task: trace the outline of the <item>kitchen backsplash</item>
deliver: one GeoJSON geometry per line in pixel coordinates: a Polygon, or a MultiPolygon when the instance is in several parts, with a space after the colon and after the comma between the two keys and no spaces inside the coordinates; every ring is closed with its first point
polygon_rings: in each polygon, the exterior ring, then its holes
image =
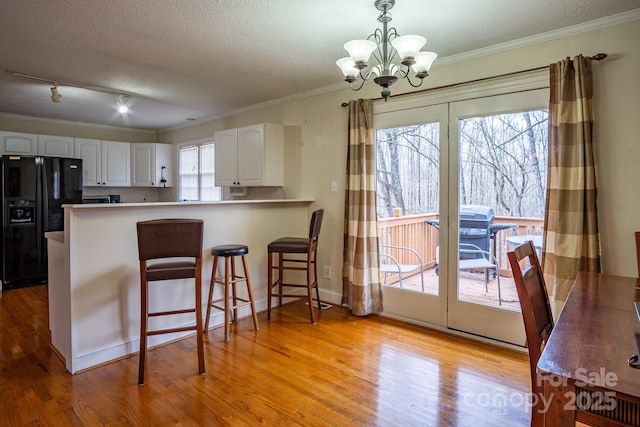
{"type": "Polygon", "coordinates": [[[132,203],[153,202],[161,201],[158,198],[158,191],[164,191],[155,188],[135,187],[83,187],[83,196],[97,196],[119,194],[121,203],[132,203]]]}

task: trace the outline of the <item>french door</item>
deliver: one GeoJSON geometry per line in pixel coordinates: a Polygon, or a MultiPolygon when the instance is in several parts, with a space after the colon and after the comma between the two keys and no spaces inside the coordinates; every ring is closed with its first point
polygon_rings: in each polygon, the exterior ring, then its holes
{"type": "MultiPolygon", "coordinates": [[[[437,236],[425,222],[430,218],[435,218],[439,216],[442,193],[447,187],[441,184],[447,180],[447,169],[439,166],[447,163],[447,141],[448,109],[446,104],[442,104],[376,114],[375,119],[377,146],[381,148],[377,153],[378,183],[377,190],[379,195],[386,193],[390,186],[385,184],[399,179],[396,175],[398,169],[416,161],[415,157],[429,157],[428,168],[414,168],[404,180],[404,187],[421,185],[416,191],[431,192],[431,204],[420,211],[398,212],[400,202],[390,194],[382,203],[379,196],[378,210],[380,218],[383,211],[401,213],[400,217],[393,218],[394,223],[412,216],[412,229],[417,230],[404,232],[407,227],[379,227],[380,251],[394,257],[405,265],[416,264],[413,253],[396,248],[400,247],[416,250],[418,245],[422,247],[420,258],[425,262],[429,250],[433,250],[427,238],[427,233],[437,236]],[[402,155],[397,151],[402,149],[414,155],[401,159],[402,155]],[[389,146],[390,153],[386,155],[382,154],[385,145],[389,146]],[[416,176],[422,173],[429,175],[421,179],[416,176]]],[[[418,286],[383,286],[384,311],[386,315],[423,324],[446,326],[446,280],[436,279],[435,283],[423,290],[422,283],[418,286]]],[[[439,233],[440,238],[446,235],[447,229],[439,233]]],[[[422,274],[428,274],[426,269],[422,274]]]]}
{"type": "MultiPolygon", "coordinates": [[[[382,107],[374,115],[379,154],[384,159],[378,159],[378,206],[381,252],[399,256],[399,252],[384,247],[415,245],[423,256],[425,283],[416,282],[417,273],[400,286],[397,282],[384,284],[383,289],[384,314],[412,322],[456,330],[519,345],[525,342],[521,314],[506,259],[506,252],[510,247],[505,237],[524,233],[525,228],[517,217],[531,207],[530,194],[519,194],[523,201],[505,192],[505,183],[495,181],[531,182],[531,177],[520,178],[518,171],[508,169],[513,162],[523,168],[517,157],[530,155],[510,146],[515,141],[523,147],[533,138],[546,138],[546,109],[548,105],[548,88],[426,106],[415,105],[417,101],[382,107]],[[400,203],[386,187],[399,180],[386,177],[395,174],[391,161],[411,170],[403,185],[417,185],[400,203]],[[385,151],[384,142],[393,143],[428,158],[427,163],[417,163],[399,152],[385,151]],[[393,224],[407,228],[410,222],[416,228],[405,236],[394,235],[393,224]],[[485,256],[494,268],[465,268],[483,264],[479,256],[485,256]],[[421,209],[407,200],[417,198],[413,193],[418,193],[425,207],[421,209]],[[471,229],[466,222],[471,209],[476,216],[471,229]],[[489,141],[493,144],[490,151],[482,151],[480,145],[489,141]],[[427,197],[424,193],[437,191],[437,202],[433,203],[433,194],[427,197]],[[505,208],[514,216],[513,220],[504,213],[505,208]],[[491,175],[495,169],[501,169],[501,173],[491,175]],[[485,299],[473,298],[477,293],[485,299]],[[430,182],[437,176],[438,183],[430,182]],[[519,134],[525,141],[517,140],[519,134]]],[[[538,165],[538,175],[546,178],[545,161],[538,165]]],[[[539,228],[526,228],[532,233],[541,233],[539,228]]],[[[545,157],[547,153],[538,147],[538,154],[545,157]]]]}
{"type": "MultiPolygon", "coordinates": [[[[507,242],[510,237],[524,231],[522,218],[543,218],[546,181],[546,156],[548,120],[548,89],[532,91],[450,103],[449,127],[451,152],[449,167],[449,216],[458,220],[449,223],[450,235],[447,257],[448,276],[454,278],[447,287],[448,295],[447,327],[513,344],[524,345],[525,335],[515,285],[510,277],[506,252],[515,246],[507,242]],[[464,266],[476,264],[481,261],[496,268],[468,270],[464,266]],[[495,220],[495,211],[502,211],[499,222],[495,220]],[[485,230],[485,222],[493,223],[485,230]],[[478,292],[485,298],[475,298],[478,292]]],[[[540,227],[531,233],[542,232],[540,227]]]]}

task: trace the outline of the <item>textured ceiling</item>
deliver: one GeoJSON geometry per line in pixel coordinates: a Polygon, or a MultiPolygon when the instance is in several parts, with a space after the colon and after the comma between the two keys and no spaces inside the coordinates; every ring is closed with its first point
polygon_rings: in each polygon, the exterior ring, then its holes
{"type": "MultiPolygon", "coordinates": [[[[306,91],[339,84],[343,78],[334,60],[346,55],[341,45],[348,40],[365,37],[378,26],[372,0],[68,0],[0,0],[0,112],[56,119],[158,130],[188,123],[187,119],[205,120],[241,108],[306,91]],[[133,94],[128,100],[131,110],[125,117],[115,113],[115,96],[61,86],[62,102],[56,105],[50,101],[50,83],[27,80],[7,74],[6,70],[133,94]]],[[[437,51],[440,58],[585,22],[638,8],[639,0],[397,0],[392,12],[394,26],[403,34],[422,34],[429,40],[425,49],[437,51]]]]}

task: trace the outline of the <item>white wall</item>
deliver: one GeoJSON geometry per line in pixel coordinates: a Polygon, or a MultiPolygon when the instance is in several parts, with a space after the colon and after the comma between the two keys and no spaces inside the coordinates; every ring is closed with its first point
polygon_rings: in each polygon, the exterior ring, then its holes
{"type": "MultiPolygon", "coordinates": [[[[632,232],[640,229],[640,193],[633,188],[640,186],[639,150],[640,120],[640,86],[637,75],[640,68],[640,20],[629,22],[506,51],[460,61],[442,61],[443,65],[436,64],[424,86],[433,87],[542,66],[579,54],[590,55],[603,52],[609,55],[606,61],[594,64],[595,108],[596,123],[594,133],[599,185],[598,199],[604,270],[608,273],[636,276],[635,255],[632,232]]],[[[346,156],[347,112],[340,104],[351,99],[379,96],[376,84],[368,83],[366,89],[355,94],[348,89],[256,109],[232,116],[187,128],[159,133],[159,139],[165,142],[176,142],[200,138],[222,129],[267,121],[301,127],[301,196],[314,198],[316,202],[311,208],[324,207],[325,214],[320,243],[319,264],[332,266],[333,280],[321,280],[320,286],[331,292],[341,293],[341,280],[345,160],[346,156]],[[338,193],[330,193],[331,180],[339,181],[338,193]]],[[[408,92],[411,88],[399,83],[393,87],[393,93],[408,92]]]]}

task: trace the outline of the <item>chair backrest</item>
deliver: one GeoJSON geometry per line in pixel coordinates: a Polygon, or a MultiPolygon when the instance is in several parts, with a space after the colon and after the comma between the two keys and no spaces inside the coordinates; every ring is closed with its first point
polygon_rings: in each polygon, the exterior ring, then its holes
{"type": "Polygon", "coordinates": [[[203,236],[203,220],[193,219],[159,219],[157,220],[142,221],[137,223],[137,229],[139,260],[144,261],[152,259],[176,257],[191,257],[202,258],[203,236]]]}
{"type": "Polygon", "coordinates": [[[537,380],[536,365],[553,327],[553,319],[547,290],[545,284],[542,271],[534,245],[530,240],[508,252],[508,258],[511,266],[523,317],[530,363],[532,387],[533,393],[542,392],[542,384],[537,380]],[[521,264],[522,259],[528,260],[526,267],[522,271],[521,264]]]}
{"type": "Polygon", "coordinates": [[[640,277],[640,231],[636,231],[635,234],[636,254],[637,259],[637,263],[638,277],[640,277]]]}
{"type": "Polygon", "coordinates": [[[313,240],[317,240],[320,233],[324,210],[322,209],[318,209],[312,213],[310,222],[309,235],[309,239],[313,240]]]}

